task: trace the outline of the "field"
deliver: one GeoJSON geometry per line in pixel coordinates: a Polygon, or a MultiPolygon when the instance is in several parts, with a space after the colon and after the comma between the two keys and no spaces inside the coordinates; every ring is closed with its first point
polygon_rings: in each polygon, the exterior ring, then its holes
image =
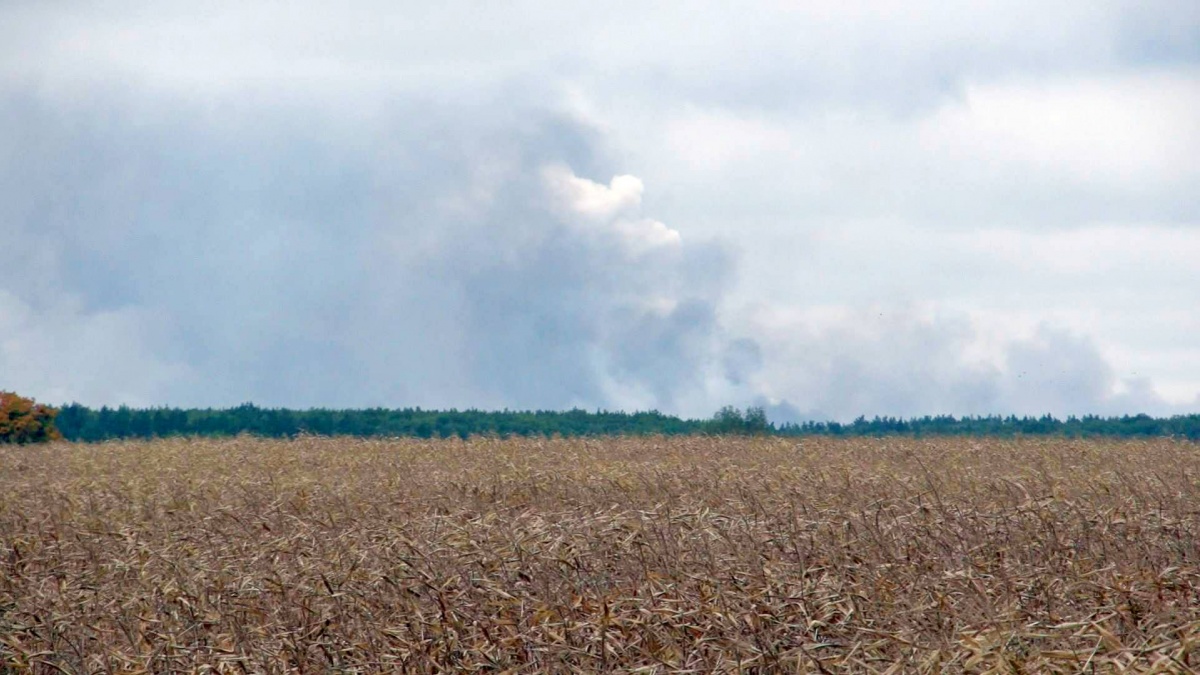
{"type": "Polygon", "coordinates": [[[392,441],[307,438],[276,442],[249,438],[0,448],[0,672],[629,672],[1189,672],[1200,667],[1200,446],[1183,442],[935,439],[682,439],[392,441]]]}

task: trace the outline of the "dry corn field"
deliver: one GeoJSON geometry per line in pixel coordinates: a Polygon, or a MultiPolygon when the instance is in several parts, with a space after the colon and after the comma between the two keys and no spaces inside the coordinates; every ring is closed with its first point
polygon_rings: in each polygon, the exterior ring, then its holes
{"type": "Polygon", "coordinates": [[[1200,667],[1200,447],[1182,442],[933,439],[728,439],[695,437],[591,440],[170,440],[96,445],[0,446],[0,673],[327,672],[1189,672],[1200,667]]]}

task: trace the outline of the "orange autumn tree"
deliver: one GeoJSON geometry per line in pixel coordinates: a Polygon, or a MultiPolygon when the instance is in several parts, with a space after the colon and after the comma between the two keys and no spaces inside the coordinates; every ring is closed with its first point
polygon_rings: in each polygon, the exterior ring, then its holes
{"type": "Polygon", "coordinates": [[[58,410],[10,392],[0,391],[0,443],[13,443],[20,444],[42,442],[57,440],[62,438],[54,423],[58,410]]]}

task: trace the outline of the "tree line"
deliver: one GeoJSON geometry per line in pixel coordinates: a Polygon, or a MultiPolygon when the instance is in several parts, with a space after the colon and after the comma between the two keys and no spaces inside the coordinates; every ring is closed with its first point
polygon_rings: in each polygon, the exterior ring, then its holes
{"type": "Polygon", "coordinates": [[[1105,437],[1123,438],[1170,437],[1200,441],[1200,414],[1156,418],[1145,414],[1108,417],[1090,415],[1060,419],[1050,416],[980,416],[974,417],[928,416],[905,419],[892,417],[859,418],[848,424],[833,422],[812,422],[780,425],[775,431],[778,435],[793,436],[813,435],[880,436],[896,435],[919,436],[970,436],[983,437],[1058,436],[1072,438],[1105,437]]]}
{"type": "Polygon", "coordinates": [[[77,403],[55,408],[0,390],[0,442],[25,443],[63,439],[89,442],[135,438],[178,437],[219,437],[243,434],[281,438],[307,434],[331,436],[448,438],[478,435],[564,437],[592,436],[700,434],[798,436],[947,436],[1176,437],[1200,442],[1200,414],[1159,418],[1143,415],[1112,417],[1089,416],[1060,419],[1050,416],[930,416],[911,418],[861,417],[847,424],[833,421],[776,424],[769,421],[763,407],[736,408],[728,405],[706,420],[686,419],[654,411],[629,413],[618,411],[510,411],[395,409],[307,409],[265,408],[249,403],[229,408],[90,408],[77,403]]]}
{"type": "Polygon", "coordinates": [[[95,409],[73,403],[60,408],[56,422],[58,429],[66,439],[83,441],[180,436],[220,437],[245,433],[267,437],[291,437],[303,434],[333,436],[446,438],[455,436],[465,438],[476,435],[521,436],[588,436],[665,434],[670,435],[701,433],[703,424],[654,411],[630,413],[603,411],[508,411],[396,409],[307,409],[263,408],[248,403],[225,409],[205,409],[104,407],[95,409]]]}
{"type": "Polygon", "coordinates": [[[268,437],[291,437],[302,434],[378,437],[465,438],[474,435],[566,437],[624,435],[735,434],[785,436],[952,436],[1177,437],[1200,441],[1200,414],[1162,418],[1141,415],[1114,417],[1086,416],[1060,419],[1050,416],[930,416],[911,418],[861,417],[849,423],[825,422],[773,424],[760,406],[739,410],[728,405],[706,420],[686,419],[654,411],[633,413],[605,411],[510,411],[395,409],[306,409],[264,408],[248,403],[230,408],[206,409],[104,407],[96,409],[73,403],[57,409],[56,428],[68,440],[84,441],[181,436],[230,436],[245,433],[268,437]]]}

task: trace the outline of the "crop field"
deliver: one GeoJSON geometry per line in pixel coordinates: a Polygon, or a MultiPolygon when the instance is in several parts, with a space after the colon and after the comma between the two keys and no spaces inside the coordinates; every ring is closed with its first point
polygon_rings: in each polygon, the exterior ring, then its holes
{"type": "Polygon", "coordinates": [[[917,439],[625,438],[598,440],[367,440],[308,438],[275,442],[245,437],[227,440],[169,440],[91,445],[0,446],[0,673],[377,672],[1185,672],[1200,670],[1200,445],[1173,441],[917,439]]]}

